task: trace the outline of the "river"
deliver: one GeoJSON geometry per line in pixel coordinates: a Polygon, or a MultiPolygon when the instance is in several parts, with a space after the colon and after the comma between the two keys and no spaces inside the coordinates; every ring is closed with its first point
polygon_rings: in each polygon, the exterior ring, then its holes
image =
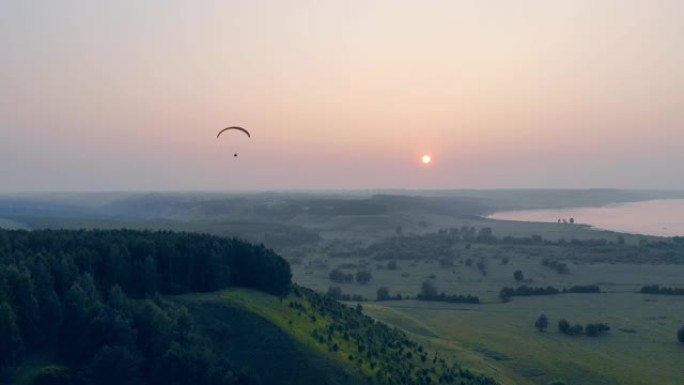
{"type": "Polygon", "coordinates": [[[667,200],[655,200],[607,205],[608,206],[559,209],[528,210],[497,212],[487,217],[492,219],[532,222],[554,222],[573,219],[576,224],[586,224],[594,228],[629,233],[659,236],[684,236],[684,199],[669,199],[667,200]]]}

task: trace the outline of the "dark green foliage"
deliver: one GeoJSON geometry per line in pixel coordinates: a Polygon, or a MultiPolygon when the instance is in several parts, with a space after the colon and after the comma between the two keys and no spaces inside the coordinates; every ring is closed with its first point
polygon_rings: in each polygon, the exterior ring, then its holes
{"type": "Polygon", "coordinates": [[[684,288],[665,287],[661,287],[658,285],[647,285],[640,288],[640,293],[647,294],[673,295],[684,295],[684,288]]]}
{"type": "Polygon", "coordinates": [[[363,296],[356,294],[351,294],[353,295],[343,293],[341,288],[337,286],[330,286],[328,290],[325,295],[333,299],[341,301],[365,301],[365,298],[363,296]]]}
{"type": "Polygon", "coordinates": [[[683,344],[684,344],[684,326],[683,326],[678,330],[677,335],[678,341],[683,344]]]}
{"type": "Polygon", "coordinates": [[[537,329],[541,332],[545,331],[547,329],[548,325],[548,318],[545,314],[541,314],[537,319],[534,324],[537,329]]]}
{"type": "Polygon", "coordinates": [[[383,286],[377,289],[377,300],[379,301],[383,301],[389,299],[389,290],[388,288],[383,286]]]}
{"type": "Polygon", "coordinates": [[[574,285],[569,288],[563,289],[563,293],[600,293],[601,291],[600,287],[597,285],[574,285]]]}
{"type": "MultiPolygon", "coordinates": [[[[240,240],[222,238],[201,234],[120,230],[114,231],[86,231],[47,230],[30,232],[22,231],[3,231],[8,241],[10,252],[26,254],[30,264],[39,264],[52,271],[55,292],[60,298],[70,287],[77,275],[88,273],[94,278],[99,290],[107,290],[116,283],[130,296],[141,298],[158,291],[164,294],[173,294],[192,291],[207,292],[234,285],[248,287],[278,295],[288,294],[291,281],[291,273],[288,263],[272,251],[261,246],[255,246],[240,240]]],[[[31,293],[22,293],[20,297],[27,317],[31,318],[31,293]]],[[[16,265],[18,280],[25,274],[16,265]]]]}
{"type": "Polygon", "coordinates": [[[363,270],[361,270],[357,272],[355,276],[356,282],[361,284],[365,284],[369,283],[372,278],[372,276],[370,272],[363,270]]]}
{"type": "Polygon", "coordinates": [[[581,334],[583,330],[583,326],[579,324],[577,324],[570,326],[566,327],[564,332],[563,333],[570,336],[576,336],[581,334]]]}
{"type": "Polygon", "coordinates": [[[72,384],[72,373],[68,368],[61,366],[49,365],[40,369],[32,378],[30,384],[33,385],[68,385],[72,384]]]}
{"type": "Polygon", "coordinates": [[[426,301],[439,301],[453,303],[462,303],[479,304],[480,302],[479,297],[470,295],[456,295],[458,294],[447,295],[445,292],[439,293],[435,285],[430,281],[424,281],[421,288],[421,292],[417,294],[416,299],[426,301]]]}
{"type": "Polygon", "coordinates": [[[5,366],[16,363],[21,359],[24,348],[24,344],[17,325],[15,313],[10,305],[3,301],[0,305],[0,371],[5,366]]]}
{"type": "Polygon", "coordinates": [[[349,363],[356,365],[366,364],[374,370],[374,384],[415,384],[419,385],[436,384],[461,384],[466,385],[483,384],[494,385],[496,381],[480,375],[476,375],[456,364],[447,364],[446,360],[437,358],[436,354],[430,353],[420,345],[406,337],[405,333],[396,328],[392,328],[363,314],[361,306],[350,307],[333,300],[329,297],[320,295],[311,290],[294,285],[293,293],[300,299],[291,303],[292,308],[303,309],[306,313],[301,316],[308,317],[325,315],[329,322],[322,322],[320,326],[313,330],[312,335],[320,344],[326,345],[329,352],[352,344],[352,350],[343,350],[349,363]],[[307,301],[310,306],[304,306],[307,301]]]}
{"type": "Polygon", "coordinates": [[[107,385],[139,385],[143,383],[140,371],[140,358],[126,348],[127,347],[117,346],[113,347],[107,346],[103,346],[95,355],[89,363],[86,378],[89,383],[107,385]]]}
{"type": "Polygon", "coordinates": [[[187,309],[163,301],[156,293],[215,290],[231,285],[241,285],[280,295],[286,294],[291,288],[289,264],[269,250],[243,242],[204,235],[178,234],[167,232],[107,231],[0,231],[3,242],[3,253],[0,257],[0,373],[12,365],[20,364],[23,357],[34,353],[53,352],[66,367],[46,367],[35,375],[33,384],[53,383],[140,384],[146,383],[193,384],[223,384],[250,383],[254,378],[243,374],[222,357],[217,357],[194,330],[192,318],[187,309]]]}
{"type": "Polygon", "coordinates": [[[327,296],[333,299],[339,300],[342,296],[342,291],[340,287],[338,286],[330,286],[327,292],[326,291],[326,296],[327,296]]]}
{"type": "Polygon", "coordinates": [[[505,287],[500,290],[499,297],[503,302],[509,301],[511,297],[518,296],[524,296],[547,295],[553,295],[561,292],[557,289],[550,286],[545,288],[543,287],[531,287],[524,285],[517,288],[505,287]]]}
{"type": "Polygon", "coordinates": [[[377,301],[399,300],[405,299],[404,298],[399,292],[395,296],[391,296],[388,288],[386,287],[379,287],[377,291],[377,301]]]}
{"type": "Polygon", "coordinates": [[[584,331],[586,335],[590,337],[598,337],[611,329],[606,323],[588,323],[585,328],[579,324],[571,325],[566,319],[561,319],[558,324],[558,328],[560,333],[565,334],[569,336],[580,336],[584,331]]]}
{"type": "MultiPolygon", "coordinates": [[[[595,262],[599,260],[609,262],[636,263],[663,263],[684,264],[684,237],[675,237],[649,241],[644,240],[638,244],[621,244],[618,237],[617,242],[604,239],[561,239],[556,241],[544,239],[538,235],[523,237],[513,237],[509,236],[499,237],[485,229],[478,230],[464,226],[460,228],[451,228],[423,234],[406,234],[383,239],[364,247],[355,246],[353,252],[342,253],[338,256],[369,258],[381,260],[422,260],[426,259],[438,261],[444,257],[456,256],[456,249],[469,250],[476,245],[483,247],[492,244],[513,247],[518,250],[528,250],[538,252],[548,250],[550,256],[543,259],[540,263],[560,274],[570,274],[569,263],[559,261],[560,257],[575,262],[595,262]]],[[[471,266],[475,262],[469,257],[464,258],[466,266],[471,266]]]]}
{"type": "Polygon", "coordinates": [[[339,283],[350,283],[353,281],[354,277],[352,274],[348,273],[344,273],[342,270],[338,269],[333,269],[329,274],[329,279],[334,282],[339,283]]]}
{"type": "Polygon", "coordinates": [[[606,332],[610,330],[610,327],[605,323],[590,323],[585,326],[585,332],[587,336],[592,337],[597,337],[606,332]]]}
{"type": "Polygon", "coordinates": [[[600,293],[601,291],[599,286],[595,285],[577,285],[560,290],[551,286],[545,287],[532,287],[524,285],[517,288],[505,287],[500,290],[499,297],[503,302],[508,302],[513,296],[526,296],[549,295],[554,295],[564,293],[600,293]]]}
{"type": "Polygon", "coordinates": [[[480,243],[493,243],[497,242],[497,238],[493,235],[493,230],[489,227],[484,227],[479,230],[475,240],[476,241],[480,243]]]}
{"type": "Polygon", "coordinates": [[[520,270],[516,270],[514,273],[514,279],[517,281],[522,281],[524,278],[523,272],[520,270]]]}
{"type": "Polygon", "coordinates": [[[542,265],[550,268],[557,272],[559,274],[567,274],[569,273],[569,269],[566,263],[563,263],[556,260],[552,260],[548,258],[544,258],[541,263],[542,265]]]}
{"type": "Polygon", "coordinates": [[[567,334],[571,336],[579,335],[581,334],[583,330],[583,326],[579,324],[576,324],[572,326],[567,330],[567,334]]]}

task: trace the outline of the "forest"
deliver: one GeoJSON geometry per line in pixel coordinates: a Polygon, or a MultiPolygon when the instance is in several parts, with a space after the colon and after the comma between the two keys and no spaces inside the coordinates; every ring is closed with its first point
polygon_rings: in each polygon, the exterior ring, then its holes
{"type": "Polygon", "coordinates": [[[187,309],[162,298],[160,294],[213,291],[232,286],[242,286],[281,296],[286,295],[291,288],[291,275],[288,263],[270,250],[241,241],[198,234],[128,231],[0,231],[0,382],[13,383],[14,370],[31,357],[41,357],[48,362],[31,379],[32,384],[139,384],[143,383],[186,384],[256,384],[257,379],[212,350],[200,334],[194,332],[192,316],[187,309]]]}

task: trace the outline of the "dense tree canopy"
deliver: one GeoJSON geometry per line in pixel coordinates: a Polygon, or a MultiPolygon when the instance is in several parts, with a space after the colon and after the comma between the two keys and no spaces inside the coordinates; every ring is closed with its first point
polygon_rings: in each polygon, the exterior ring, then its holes
{"type": "Polygon", "coordinates": [[[206,235],[165,232],[115,231],[0,231],[0,376],[10,376],[10,368],[21,363],[23,358],[34,353],[53,351],[62,366],[46,366],[35,375],[34,383],[55,383],[140,384],[144,383],[193,384],[226,384],[249,383],[253,380],[223,358],[215,355],[193,330],[193,323],[187,309],[162,300],[158,293],[172,294],[193,291],[214,291],[234,284],[284,296],[291,288],[290,266],[272,251],[234,239],[225,239],[206,235]]]}
{"type": "MultiPolygon", "coordinates": [[[[98,289],[106,291],[116,283],[129,295],[140,298],[158,291],[163,294],[175,294],[187,292],[209,292],[229,286],[244,286],[278,295],[288,294],[291,283],[291,272],[287,262],[271,250],[236,239],[229,239],[201,234],[120,230],[110,231],[87,231],[46,230],[33,232],[19,231],[0,231],[0,263],[17,267],[22,263],[32,270],[39,270],[40,280],[47,279],[46,274],[53,273],[56,294],[61,297],[69,288],[68,283],[75,276],[86,273],[92,276],[98,289]]],[[[18,279],[28,279],[20,274],[18,279]]],[[[41,282],[42,288],[46,287],[47,283],[41,282]]]]}

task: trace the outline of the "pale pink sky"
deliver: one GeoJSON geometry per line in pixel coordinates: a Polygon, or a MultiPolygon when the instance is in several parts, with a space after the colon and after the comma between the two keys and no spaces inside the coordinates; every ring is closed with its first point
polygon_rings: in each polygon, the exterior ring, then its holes
{"type": "Polygon", "coordinates": [[[0,191],[123,190],[433,188],[562,187],[684,188],[684,1],[627,0],[517,1],[113,1],[107,2],[2,0],[0,10],[0,191]],[[250,140],[233,131],[217,140],[216,131],[228,125],[241,125],[253,132],[250,140]],[[434,162],[426,168],[419,161],[423,153],[431,154],[434,162]]]}

